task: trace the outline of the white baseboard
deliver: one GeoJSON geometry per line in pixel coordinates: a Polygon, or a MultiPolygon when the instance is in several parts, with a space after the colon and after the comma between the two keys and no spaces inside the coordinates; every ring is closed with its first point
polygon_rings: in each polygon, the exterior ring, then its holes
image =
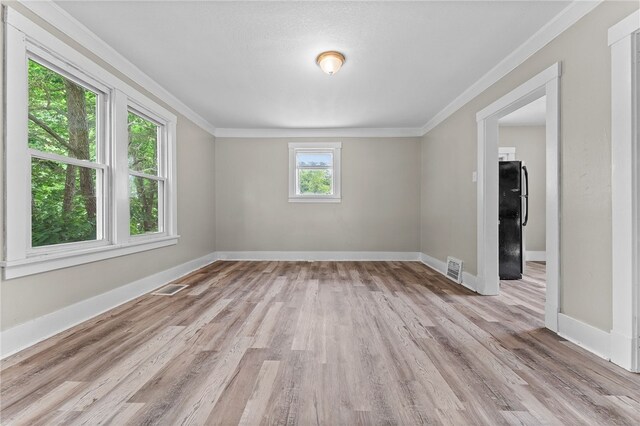
{"type": "MultiPolygon", "coordinates": [[[[446,262],[440,260],[423,253],[420,253],[420,261],[424,264],[428,266],[446,276],[446,262]]],[[[463,278],[461,284],[472,291],[477,292],[477,277],[467,272],[463,272],[463,278]]]]}
{"type": "Polygon", "coordinates": [[[560,313],[558,315],[558,335],[595,354],[607,360],[611,360],[611,337],[609,333],[597,328],[582,322],[567,315],[560,313]]]}
{"type": "Polygon", "coordinates": [[[610,358],[613,363],[633,372],[640,372],[640,365],[637,365],[636,356],[636,349],[638,344],[637,339],[620,334],[612,330],[610,334],[610,358]]]}
{"type": "Polygon", "coordinates": [[[545,261],[546,263],[546,251],[525,251],[525,260],[528,261],[545,261]]]}
{"type": "Polygon", "coordinates": [[[6,330],[0,333],[0,359],[4,358],[109,310],[160,287],[176,279],[217,260],[216,252],[207,255],[114,289],[107,292],[79,302],[6,330]]]}
{"type": "Polygon", "coordinates": [[[365,252],[355,251],[221,251],[216,253],[218,260],[250,260],[273,261],[419,261],[419,252],[385,252],[369,251],[365,252]]]}

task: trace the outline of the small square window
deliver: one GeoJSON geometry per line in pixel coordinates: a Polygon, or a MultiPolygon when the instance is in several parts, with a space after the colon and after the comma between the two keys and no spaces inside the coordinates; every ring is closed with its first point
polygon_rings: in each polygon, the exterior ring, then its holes
{"type": "Polygon", "coordinates": [[[341,202],[340,174],[340,165],[341,143],[289,143],[289,202],[341,202]]]}

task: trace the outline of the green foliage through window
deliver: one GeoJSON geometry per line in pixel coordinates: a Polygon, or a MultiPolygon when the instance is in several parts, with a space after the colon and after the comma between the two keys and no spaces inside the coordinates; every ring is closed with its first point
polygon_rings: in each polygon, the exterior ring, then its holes
{"type": "Polygon", "coordinates": [[[94,196],[88,197],[80,190],[74,190],[82,185],[81,179],[86,175],[90,183],[95,182],[96,171],[92,169],[82,168],[53,161],[34,158],[32,162],[32,213],[32,247],[56,244],[76,242],[96,239],[96,220],[95,213],[89,217],[90,212],[95,212],[95,206],[96,200],[94,196]]]}
{"type": "MultiPolygon", "coordinates": [[[[96,122],[97,94],[34,61],[28,60],[29,105],[28,144],[30,148],[46,154],[52,154],[95,162],[97,157],[96,144],[96,122]]],[[[41,160],[34,157],[31,165],[32,204],[32,243],[33,247],[91,240],[96,239],[96,170],[67,164],[61,161],[41,160]]]]}
{"type": "Polygon", "coordinates": [[[158,195],[159,183],[155,180],[134,176],[130,176],[130,235],[138,235],[146,233],[159,231],[158,202],[158,195]]]}
{"type": "Polygon", "coordinates": [[[332,172],[328,169],[298,169],[299,193],[302,195],[310,194],[321,195],[332,195],[332,172]]]}
{"type": "Polygon", "coordinates": [[[155,124],[135,114],[129,112],[128,117],[129,141],[128,147],[129,169],[152,175],[157,175],[157,164],[158,126],[155,124]]]}
{"type": "MultiPolygon", "coordinates": [[[[162,183],[157,180],[140,176],[130,175],[130,235],[137,235],[160,231],[159,216],[159,192],[162,188],[162,183]]],[[[128,149],[129,167],[131,171],[156,176],[158,175],[158,137],[159,127],[154,123],[129,111],[128,118],[128,124],[129,142],[128,149]]]]}

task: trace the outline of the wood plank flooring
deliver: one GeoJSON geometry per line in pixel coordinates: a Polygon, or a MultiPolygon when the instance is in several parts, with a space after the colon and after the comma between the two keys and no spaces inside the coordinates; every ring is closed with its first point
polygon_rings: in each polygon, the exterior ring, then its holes
{"type": "Polygon", "coordinates": [[[544,313],[546,282],[546,262],[531,262],[526,262],[521,280],[502,280],[500,283],[501,298],[507,305],[516,305],[523,309],[528,309],[532,316],[544,322],[544,313]]]}
{"type": "Polygon", "coordinates": [[[473,294],[418,262],[224,262],[215,263],[177,281],[190,286],[172,297],[145,295],[4,360],[1,369],[1,418],[3,424],[43,425],[48,424],[198,424],[299,424],[303,425],[414,424],[496,425],[509,424],[640,424],[640,378],[579,348],[543,328],[544,283],[506,282],[499,297],[484,297],[473,294]]]}

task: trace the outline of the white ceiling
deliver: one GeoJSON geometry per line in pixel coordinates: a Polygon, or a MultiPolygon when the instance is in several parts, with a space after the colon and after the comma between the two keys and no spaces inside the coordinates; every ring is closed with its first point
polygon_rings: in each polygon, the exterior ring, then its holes
{"type": "Polygon", "coordinates": [[[63,1],[58,4],[124,56],[217,128],[267,129],[340,128],[419,128],[570,3],[566,1],[372,2],[301,2],[81,1],[63,1]],[[325,50],[339,50],[346,55],[346,64],[334,77],[323,74],[315,63],[315,56],[325,50]]]}
{"type": "Polygon", "coordinates": [[[546,95],[505,116],[499,120],[499,125],[504,126],[538,126],[545,125],[546,121],[546,95]]]}

